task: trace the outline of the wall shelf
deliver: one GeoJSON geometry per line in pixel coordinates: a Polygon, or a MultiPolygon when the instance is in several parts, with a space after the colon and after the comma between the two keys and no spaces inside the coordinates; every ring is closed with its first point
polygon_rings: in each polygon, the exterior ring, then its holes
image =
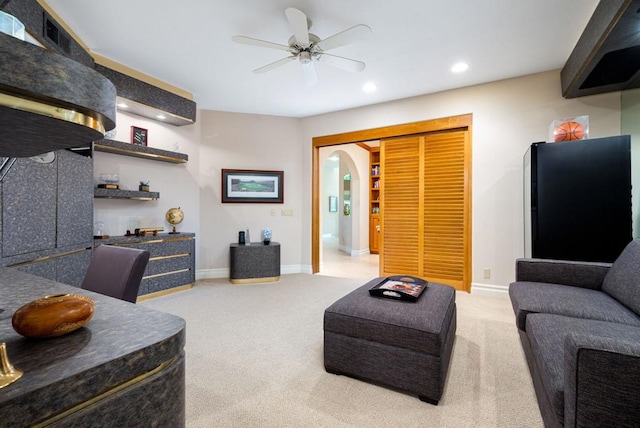
{"type": "Polygon", "coordinates": [[[101,198],[124,199],[129,199],[147,201],[156,200],[160,198],[159,192],[148,192],[128,190],[116,190],[112,189],[94,188],[94,198],[101,198]]]}
{"type": "Polygon", "coordinates": [[[93,146],[95,151],[103,152],[140,158],[171,163],[184,163],[188,162],[188,155],[176,152],[143,146],[107,139],[103,139],[98,141],[94,142],[93,146]]]}

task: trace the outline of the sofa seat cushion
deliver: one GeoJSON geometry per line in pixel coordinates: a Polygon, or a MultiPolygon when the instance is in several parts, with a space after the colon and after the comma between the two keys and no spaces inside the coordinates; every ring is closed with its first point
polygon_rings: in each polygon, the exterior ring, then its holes
{"type": "Polygon", "coordinates": [[[632,340],[636,338],[640,342],[640,328],[631,327],[622,324],[546,314],[529,314],[526,319],[526,331],[531,345],[533,362],[537,368],[542,382],[559,420],[564,421],[565,383],[565,359],[569,356],[565,356],[565,340],[569,334],[585,334],[610,338],[619,338],[623,340],[632,340]]]}
{"type": "Polygon", "coordinates": [[[640,327],[640,317],[632,311],[607,294],[600,291],[563,285],[533,282],[515,282],[510,285],[509,293],[516,317],[516,322],[518,329],[525,331],[527,314],[538,313],[543,313],[561,315],[580,318],[619,323],[640,327]]]}
{"type": "Polygon", "coordinates": [[[635,312],[640,314],[640,238],[636,238],[627,245],[620,255],[615,261],[609,270],[603,281],[602,290],[610,295],[635,312]]]}

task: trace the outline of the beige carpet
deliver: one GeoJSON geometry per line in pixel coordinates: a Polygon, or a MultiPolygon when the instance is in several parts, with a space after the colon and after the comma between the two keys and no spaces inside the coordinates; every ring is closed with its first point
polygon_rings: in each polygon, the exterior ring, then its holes
{"type": "Polygon", "coordinates": [[[458,329],[446,387],[440,405],[434,406],[420,401],[415,397],[346,377],[325,373],[323,365],[323,311],[330,304],[361,284],[361,280],[299,274],[282,276],[278,283],[237,286],[223,279],[200,281],[191,290],[146,301],[139,304],[181,316],[187,320],[186,372],[187,427],[485,427],[537,427],[542,425],[530,378],[517,335],[513,313],[508,299],[457,293],[458,329]]]}

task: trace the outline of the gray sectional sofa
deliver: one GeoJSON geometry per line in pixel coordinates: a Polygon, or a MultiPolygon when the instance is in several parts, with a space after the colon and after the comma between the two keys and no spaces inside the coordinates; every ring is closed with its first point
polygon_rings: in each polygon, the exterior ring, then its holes
{"type": "Polygon", "coordinates": [[[529,367],[543,420],[547,427],[565,426],[578,427],[610,426],[623,427],[640,426],[640,239],[634,239],[613,264],[535,259],[517,259],[516,264],[516,281],[510,285],[509,293],[515,314],[517,327],[529,367]]]}

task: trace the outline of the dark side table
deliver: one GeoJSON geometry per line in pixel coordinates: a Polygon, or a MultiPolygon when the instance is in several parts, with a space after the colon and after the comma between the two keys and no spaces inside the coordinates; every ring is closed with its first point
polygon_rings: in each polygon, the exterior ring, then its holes
{"type": "Polygon", "coordinates": [[[235,243],[230,245],[230,282],[234,284],[245,284],[265,282],[274,282],[279,280],[280,274],[280,244],[272,241],[269,245],[265,245],[261,242],[254,242],[247,245],[243,245],[235,243]]]}

